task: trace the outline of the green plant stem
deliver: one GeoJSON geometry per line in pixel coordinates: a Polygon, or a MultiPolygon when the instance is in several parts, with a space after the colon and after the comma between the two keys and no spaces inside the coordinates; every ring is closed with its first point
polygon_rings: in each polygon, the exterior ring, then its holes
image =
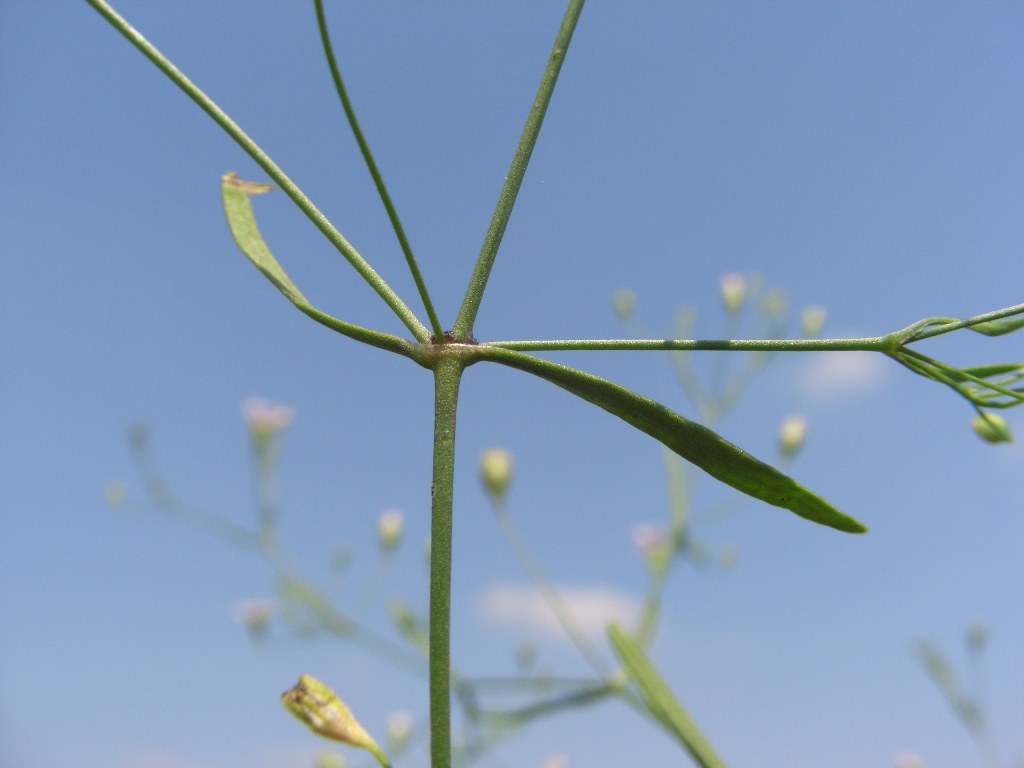
{"type": "Polygon", "coordinates": [[[434,365],[435,397],[430,565],[429,643],[430,752],[432,768],[451,768],[450,708],[450,602],[452,537],[452,517],[456,416],[459,387],[464,364],[457,356],[442,356],[434,365]]]}
{"type": "Polygon", "coordinates": [[[260,147],[212,100],[104,0],[85,0],[216,122],[275,182],[326,237],[395,313],[418,341],[424,342],[429,339],[429,331],[402,300],[365,260],[328,219],[260,147]]]}
{"type": "Polygon", "coordinates": [[[574,618],[562,600],[556,589],[547,577],[542,567],[533,554],[508,511],[504,500],[494,500],[494,512],[505,539],[562,627],[576,647],[598,675],[604,678],[611,674],[609,666],[578,627],[574,618]]]}
{"type": "Polygon", "coordinates": [[[456,340],[464,340],[471,336],[482,297],[537,139],[571,39],[585,0],[570,0],[564,15],[540,83],[480,251],[461,307],[453,329],[456,340]]]}
{"type": "Polygon", "coordinates": [[[843,339],[799,339],[795,340],[775,339],[709,340],[659,339],[551,340],[506,341],[488,342],[487,346],[527,352],[550,351],[587,351],[610,350],[653,351],[659,350],[680,351],[884,351],[892,341],[885,336],[843,339]]]}
{"type": "Polygon", "coordinates": [[[424,306],[437,342],[444,343],[444,333],[403,227],[381,174],[358,121],[352,104],[347,93],[333,49],[329,34],[322,0],[314,0],[318,26],[325,54],[334,83],[352,132],[379,194],[406,260],[424,306]]]}

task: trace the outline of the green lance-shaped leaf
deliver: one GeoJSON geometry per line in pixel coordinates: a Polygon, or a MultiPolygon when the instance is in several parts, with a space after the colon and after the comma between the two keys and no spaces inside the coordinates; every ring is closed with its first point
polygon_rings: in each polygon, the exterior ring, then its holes
{"type": "Polygon", "coordinates": [[[260,271],[293,303],[301,307],[311,306],[304,296],[291,280],[273,256],[263,239],[256,223],[249,198],[252,195],[262,194],[274,189],[272,184],[244,181],[234,172],[228,172],[222,178],[222,196],[225,213],[232,235],[239,248],[260,271]]]}
{"type": "Polygon", "coordinates": [[[1024,317],[1007,317],[1009,318],[988,321],[969,326],[973,330],[989,336],[998,336],[1010,333],[1024,327],[1024,317]]]}
{"type": "Polygon", "coordinates": [[[528,372],[551,382],[615,415],[661,442],[673,451],[722,482],[752,497],[789,510],[808,520],[850,533],[863,533],[868,530],[862,523],[840,511],[822,498],[771,466],[755,458],[708,428],[681,416],[665,406],[602,378],[538,358],[509,350],[481,345],[479,357],[528,372]]]}
{"type": "Polygon", "coordinates": [[[612,623],[608,628],[609,638],[618,657],[629,676],[634,679],[650,712],[666,730],[676,737],[701,768],[727,768],[725,764],[683,706],[675,697],[668,686],[651,663],[643,649],[618,624],[612,623]]]}
{"type": "Polygon", "coordinates": [[[356,340],[409,357],[413,354],[411,345],[406,341],[390,334],[368,329],[345,322],[324,313],[313,306],[291,280],[272,254],[261,235],[248,197],[265,193],[274,188],[272,184],[241,180],[235,172],[229,172],[222,176],[222,197],[224,210],[231,233],[238,247],[244,254],[294,305],[308,316],[329,328],[356,340]]]}

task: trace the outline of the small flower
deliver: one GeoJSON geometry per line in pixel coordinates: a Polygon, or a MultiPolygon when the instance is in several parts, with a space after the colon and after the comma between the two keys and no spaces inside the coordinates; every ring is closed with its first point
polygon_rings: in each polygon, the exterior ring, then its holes
{"type": "Polygon", "coordinates": [[[412,718],[409,713],[402,711],[397,711],[390,714],[387,719],[387,728],[388,744],[391,751],[397,754],[402,753],[408,745],[411,736],[412,726],[412,718]]]}
{"type": "Polygon", "coordinates": [[[502,500],[512,477],[513,461],[512,456],[506,449],[495,447],[486,449],[481,455],[480,462],[480,473],[481,479],[493,500],[498,501],[502,500]]]}
{"type": "Polygon", "coordinates": [[[379,746],[358,722],[343,701],[326,685],[312,676],[304,674],[300,676],[298,683],[282,695],[281,700],[285,708],[298,719],[305,723],[313,732],[326,738],[367,750],[372,753],[383,766],[388,766],[389,762],[379,746]]]}
{"type": "Polygon", "coordinates": [[[541,764],[541,768],[568,768],[568,756],[564,754],[555,754],[550,756],[541,764]]]}
{"type": "Polygon", "coordinates": [[[382,550],[389,551],[395,549],[400,542],[404,527],[404,515],[399,509],[390,509],[381,513],[378,522],[378,541],[382,550]]]}
{"type": "Polygon", "coordinates": [[[616,313],[622,321],[631,317],[635,311],[636,301],[636,295],[632,290],[624,288],[616,291],[612,297],[612,302],[616,313]]]}
{"type": "Polygon", "coordinates": [[[254,642],[259,642],[265,639],[272,619],[278,608],[278,604],[276,600],[269,598],[240,601],[233,606],[232,612],[236,620],[243,625],[254,642]]]}
{"type": "Polygon", "coordinates": [[[921,758],[914,753],[909,751],[901,751],[894,756],[894,764],[895,768],[925,768],[925,764],[921,758]]]}
{"type": "Polygon", "coordinates": [[[801,326],[804,336],[808,338],[816,338],[823,328],[827,317],[827,313],[825,307],[816,306],[812,306],[804,309],[801,314],[801,326]]]}
{"type": "Polygon", "coordinates": [[[779,451],[784,457],[791,458],[801,449],[805,439],[807,430],[807,419],[800,415],[791,415],[783,420],[780,426],[778,435],[779,451]]]}
{"type": "Polygon", "coordinates": [[[721,297],[724,305],[729,314],[736,314],[742,307],[745,301],[747,293],[747,286],[743,276],[737,273],[729,273],[722,276],[720,280],[721,297]]]}
{"type": "Polygon", "coordinates": [[[650,569],[658,573],[667,566],[670,554],[670,538],[667,532],[660,528],[647,524],[633,527],[632,534],[633,543],[650,569]]]}
{"type": "Polygon", "coordinates": [[[1013,437],[1006,419],[997,414],[986,412],[982,415],[978,415],[972,420],[971,425],[975,432],[985,441],[993,444],[1007,442],[1013,442],[1013,437]]]}
{"type": "Polygon", "coordinates": [[[295,409],[289,406],[269,402],[260,398],[248,398],[242,402],[241,409],[244,418],[249,427],[251,436],[255,439],[266,439],[282,431],[288,427],[294,418],[295,409]]]}

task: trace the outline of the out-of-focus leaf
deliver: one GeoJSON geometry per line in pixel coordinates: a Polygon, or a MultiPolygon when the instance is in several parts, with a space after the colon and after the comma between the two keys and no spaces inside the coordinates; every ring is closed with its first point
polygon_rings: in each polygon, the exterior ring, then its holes
{"type": "Polygon", "coordinates": [[[849,533],[863,533],[868,529],[857,520],[845,514],[777,469],[755,458],[706,427],[684,418],[665,406],[602,378],[512,350],[482,346],[479,353],[480,357],[531,373],[551,382],[615,415],[661,442],[673,451],[717,479],[746,494],[773,505],[785,508],[806,519],[849,533]]]}
{"type": "Polygon", "coordinates": [[[719,756],[680,702],[675,697],[668,686],[651,663],[643,649],[617,624],[611,623],[608,628],[608,635],[615,651],[627,673],[634,679],[650,712],[666,730],[676,737],[701,768],[726,768],[726,764],[719,756]]]}

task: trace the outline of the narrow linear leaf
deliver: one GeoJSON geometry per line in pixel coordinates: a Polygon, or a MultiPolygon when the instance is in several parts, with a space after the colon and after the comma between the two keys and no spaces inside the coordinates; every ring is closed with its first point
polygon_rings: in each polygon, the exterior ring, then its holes
{"type": "Polygon", "coordinates": [[[959,370],[964,374],[974,377],[984,379],[1007,374],[1019,374],[1024,373],[1024,364],[1018,363],[1006,363],[1002,364],[994,364],[964,368],[959,370]]]}
{"type": "Polygon", "coordinates": [[[509,350],[481,345],[479,357],[536,375],[615,415],[661,442],[673,451],[722,482],[748,495],[775,506],[787,509],[808,520],[849,533],[865,533],[867,527],[773,467],[757,459],[704,426],[683,417],[663,405],[602,378],[538,358],[509,350]]]}
{"type": "Polygon", "coordinates": [[[611,623],[608,628],[609,638],[618,657],[628,674],[636,681],[645,703],[653,716],[676,738],[702,768],[726,768],[726,764],[718,755],[710,743],[651,663],[643,649],[617,624],[611,623]]]}
{"type": "Polygon", "coordinates": [[[998,336],[1010,333],[1024,327],[1024,317],[1011,317],[1003,319],[988,321],[969,326],[967,326],[973,330],[989,336],[998,336]]]}
{"type": "Polygon", "coordinates": [[[238,247],[248,258],[292,303],[300,307],[311,307],[309,303],[278,263],[264,241],[257,226],[249,199],[250,195],[266,193],[272,189],[274,185],[241,180],[234,171],[222,175],[222,195],[224,210],[231,233],[238,247]]]}

